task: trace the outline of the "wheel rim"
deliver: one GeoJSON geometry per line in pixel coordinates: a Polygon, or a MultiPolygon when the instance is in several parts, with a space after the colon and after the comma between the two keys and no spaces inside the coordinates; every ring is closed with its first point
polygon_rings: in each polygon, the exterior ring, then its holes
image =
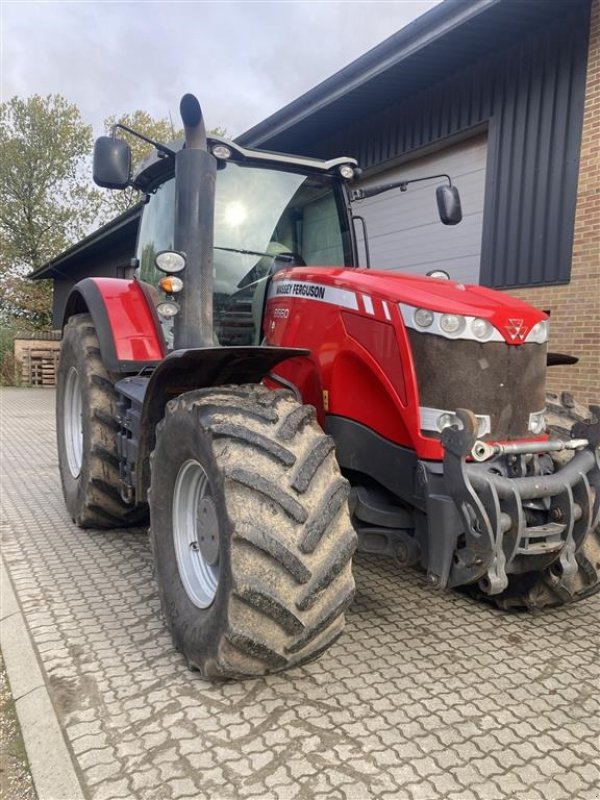
{"type": "Polygon", "coordinates": [[[180,578],[187,594],[192,603],[199,608],[208,608],[213,601],[219,584],[219,532],[216,508],[206,473],[202,466],[195,460],[188,460],[180,468],[175,485],[173,499],[173,533],[175,550],[180,578]]]}
{"type": "Polygon", "coordinates": [[[69,471],[74,478],[78,478],[81,472],[83,456],[83,433],[81,388],[79,376],[75,367],[71,367],[67,375],[64,402],[64,433],[66,453],[69,471]]]}

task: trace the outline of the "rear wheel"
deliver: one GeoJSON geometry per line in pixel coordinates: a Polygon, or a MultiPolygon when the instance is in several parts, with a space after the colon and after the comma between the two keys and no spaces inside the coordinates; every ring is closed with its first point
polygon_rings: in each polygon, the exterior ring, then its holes
{"type": "Polygon", "coordinates": [[[110,528],[141,524],[147,516],[146,507],[132,507],[122,499],[120,491],[117,408],[117,394],[114,388],[115,377],[106,370],[102,361],[97,334],[90,314],[81,314],[71,317],[64,330],[57,381],[56,416],[58,456],[63,492],[68,511],[75,523],[81,527],[110,528]]]}
{"type": "MultiPolygon", "coordinates": [[[[552,566],[540,573],[529,573],[509,576],[509,586],[499,595],[485,595],[486,599],[505,609],[518,608],[533,610],[572,603],[594,594],[600,590],[600,525],[588,533],[576,555],[578,571],[568,579],[563,579],[554,571],[552,566]]],[[[575,402],[570,394],[563,392],[560,396],[548,393],[546,406],[547,410],[546,419],[549,432],[555,438],[569,439],[571,429],[574,423],[588,419],[592,416],[590,409],[575,402]]],[[[572,452],[557,453],[555,459],[557,466],[561,465],[573,457],[572,452]]]]}
{"type": "Polygon", "coordinates": [[[344,628],[344,613],[355,592],[350,563],[357,542],[347,508],[348,483],[341,477],[333,451],[333,442],[317,425],[312,407],[302,406],[287,393],[255,385],[206,389],[187,393],[168,403],[165,419],[158,425],[150,494],[151,536],[162,608],[175,645],[191,665],[208,678],[258,676],[311,661],[331,645],[344,628]]]}

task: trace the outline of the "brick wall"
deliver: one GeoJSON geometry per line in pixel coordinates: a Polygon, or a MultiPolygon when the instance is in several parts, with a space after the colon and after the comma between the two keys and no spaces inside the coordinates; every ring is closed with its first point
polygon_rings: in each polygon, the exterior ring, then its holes
{"type": "Polygon", "coordinates": [[[570,367],[551,367],[548,374],[548,389],[553,390],[570,390],[580,401],[600,403],[600,0],[593,0],[581,152],[577,199],[571,279],[569,285],[509,290],[511,294],[551,313],[551,328],[550,351],[575,354],[580,360],[578,364],[570,367]]]}

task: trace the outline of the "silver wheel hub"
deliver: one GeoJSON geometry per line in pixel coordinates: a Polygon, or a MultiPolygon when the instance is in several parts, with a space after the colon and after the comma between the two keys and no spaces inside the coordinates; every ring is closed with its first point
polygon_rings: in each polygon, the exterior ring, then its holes
{"type": "Polygon", "coordinates": [[[65,385],[63,414],[64,426],[64,439],[68,468],[73,478],[78,478],[81,472],[83,457],[83,433],[81,388],[79,376],[75,367],[71,367],[68,372],[65,385]]]}
{"type": "Polygon", "coordinates": [[[179,574],[186,593],[193,604],[200,608],[207,608],[213,602],[219,582],[219,527],[216,507],[205,470],[196,460],[188,460],[181,466],[176,479],[173,496],[173,530],[174,544],[179,574]]]}

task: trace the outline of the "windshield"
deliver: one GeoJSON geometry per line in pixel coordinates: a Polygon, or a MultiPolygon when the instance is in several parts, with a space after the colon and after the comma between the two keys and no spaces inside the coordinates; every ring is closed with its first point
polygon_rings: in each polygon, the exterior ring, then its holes
{"type": "MultiPolygon", "coordinates": [[[[330,176],[272,169],[226,161],[217,173],[215,206],[214,249],[214,299],[215,331],[220,344],[249,344],[260,339],[260,317],[262,313],[262,293],[256,283],[265,278],[274,267],[299,265],[342,266],[351,263],[351,240],[342,192],[338,182],[330,176]]],[[[153,196],[144,212],[138,245],[141,279],[156,286],[161,276],[154,266],[154,256],[159,251],[174,248],[174,179],[161,186],[153,196]]]]}

